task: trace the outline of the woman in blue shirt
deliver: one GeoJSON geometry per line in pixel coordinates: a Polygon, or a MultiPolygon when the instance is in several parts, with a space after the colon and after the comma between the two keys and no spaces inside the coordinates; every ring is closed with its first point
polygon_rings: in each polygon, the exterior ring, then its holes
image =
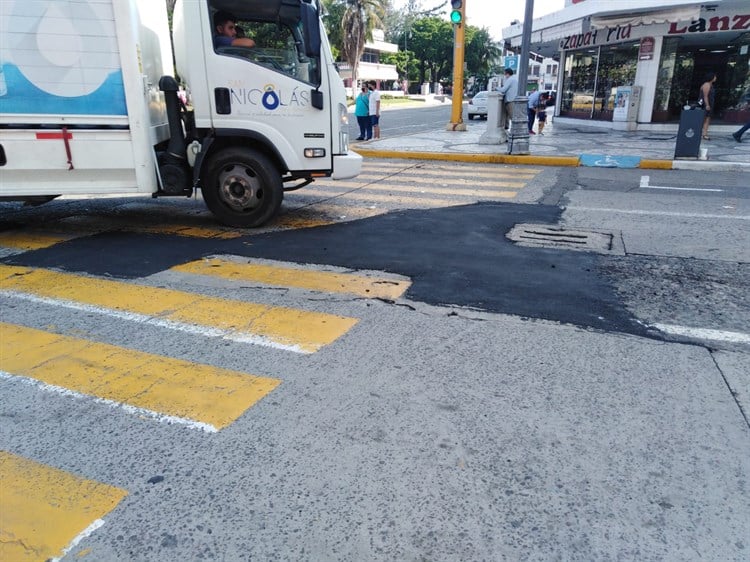
{"type": "Polygon", "coordinates": [[[372,136],[372,127],[371,120],[369,116],[369,95],[367,87],[363,86],[355,102],[355,115],[357,119],[360,130],[360,136],[355,140],[370,140],[372,136]]]}

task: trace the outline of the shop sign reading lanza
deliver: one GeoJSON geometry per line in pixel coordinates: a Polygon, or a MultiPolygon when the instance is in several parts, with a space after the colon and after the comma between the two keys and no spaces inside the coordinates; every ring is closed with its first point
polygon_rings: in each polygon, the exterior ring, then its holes
{"type": "Polygon", "coordinates": [[[645,25],[634,26],[630,24],[609,28],[596,29],[584,33],[568,36],[560,40],[559,46],[560,50],[569,50],[601,45],[639,38],[646,35],[658,35],[657,30],[663,29],[662,35],[678,35],[692,33],[732,31],[741,31],[750,30],[750,14],[732,14],[728,15],[716,15],[711,17],[694,20],[689,23],[681,23],[673,22],[669,24],[645,25]]]}

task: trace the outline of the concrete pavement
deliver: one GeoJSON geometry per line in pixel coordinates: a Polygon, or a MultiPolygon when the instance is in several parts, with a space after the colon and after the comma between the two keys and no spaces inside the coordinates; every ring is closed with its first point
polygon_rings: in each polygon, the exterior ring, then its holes
{"type": "MultiPolygon", "coordinates": [[[[728,171],[750,171],[750,136],[746,135],[742,143],[736,142],[730,134],[739,128],[734,125],[713,125],[710,130],[711,141],[702,141],[701,147],[707,151],[706,160],[674,159],[678,124],[660,126],[658,130],[618,131],[559,117],[546,125],[543,135],[530,136],[530,155],[508,155],[508,143],[493,145],[478,144],[480,137],[487,129],[487,120],[465,120],[467,131],[447,131],[444,123],[437,123],[433,130],[404,136],[352,143],[352,149],[366,157],[432,159],[475,162],[564,166],[584,166],[665,169],[686,169],[728,171]]],[[[386,110],[384,119],[398,119],[398,112],[386,110]]]]}

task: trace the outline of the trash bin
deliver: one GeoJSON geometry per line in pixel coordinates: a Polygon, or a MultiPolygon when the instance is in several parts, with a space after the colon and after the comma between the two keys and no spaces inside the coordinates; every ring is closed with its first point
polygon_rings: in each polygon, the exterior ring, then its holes
{"type": "Polygon", "coordinates": [[[700,149],[702,129],[705,113],[703,109],[695,108],[697,109],[683,109],[681,113],[674,157],[675,159],[682,158],[698,158],[700,149]]]}

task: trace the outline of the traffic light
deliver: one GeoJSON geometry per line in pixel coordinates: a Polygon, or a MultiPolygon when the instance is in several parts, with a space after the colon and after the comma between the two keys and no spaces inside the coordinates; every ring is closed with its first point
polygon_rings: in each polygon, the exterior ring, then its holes
{"type": "Polygon", "coordinates": [[[462,9],[463,5],[463,0],[451,0],[452,10],[450,15],[450,19],[452,23],[456,25],[460,25],[463,21],[463,13],[462,9]]]}

